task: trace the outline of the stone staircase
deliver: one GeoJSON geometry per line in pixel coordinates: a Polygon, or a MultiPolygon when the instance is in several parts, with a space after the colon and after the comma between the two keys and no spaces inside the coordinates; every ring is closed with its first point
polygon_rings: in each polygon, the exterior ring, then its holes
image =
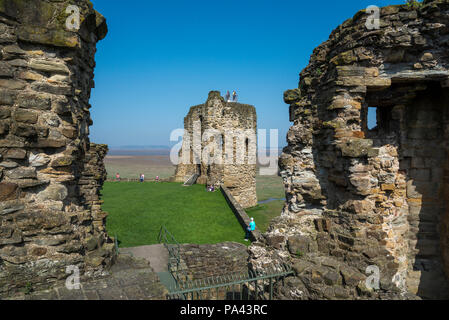
{"type": "Polygon", "coordinates": [[[184,186],[190,186],[194,185],[199,177],[198,173],[193,175],[184,183],[184,186]]]}

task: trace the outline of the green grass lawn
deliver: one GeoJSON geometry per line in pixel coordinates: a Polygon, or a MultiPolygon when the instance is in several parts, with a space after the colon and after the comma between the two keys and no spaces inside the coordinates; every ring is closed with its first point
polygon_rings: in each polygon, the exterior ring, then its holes
{"type": "Polygon", "coordinates": [[[263,204],[259,204],[258,206],[252,208],[246,209],[246,211],[249,217],[253,217],[259,230],[264,234],[267,230],[271,220],[276,217],[280,216],[281,212],[285,202],[282,200],[277,200],[267,203],[263,204]]]}
{"type": "Polygon", "coordinates": [[[262,201],[267,200],[273,198],[277,199],[281,199],[285,198],[285,192],[283,183],[282,178],[276,175],[272,176],[261,176],[259,174],[256,178],[256,189],[257,193],[258,201],[262,201]]]}
{"type": "MultiPolygon", "coordinates": [[[[270,202],[258,205],[258,206],[251,208],[245,210],[250,217],[254,217],[257,227],[262,233],[266,232],[271,220],[280,215],[284,204],[284,200],[277,200],[270,202]]],[[[271,199],[285,199],[285,193],[282,178],[276,175],[272,176],[262,176],[258,175],[256,178],[256,185],[258,201],[263,201],[271,199]]]]}
{"type": "Polygon", "coordinates": [[[120,247],[131,247],[145,245],[156,244],[160,228],[163,224],[174,236],[179,243],[211,244],[229,241],[244,243],[244,232],[220,191],[212,193],[205,191],[205,185],[195,185],[191,187],[183,187],[182,184],[172,183],[105,182],[101,196],[104,201],[103,210],[109,213],[106,226],[109,234],[113,236],[117,235],[120,242],[120,247]]]}

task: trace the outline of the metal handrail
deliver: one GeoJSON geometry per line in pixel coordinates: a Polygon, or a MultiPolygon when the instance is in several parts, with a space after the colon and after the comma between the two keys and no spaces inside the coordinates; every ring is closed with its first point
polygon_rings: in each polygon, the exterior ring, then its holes
{"type": "Polygon", "coordinates": [[[114,252],[115,250],[114,254],[115,252],[115,257],[118,257],[120,253],[121,254],[123,255],[123,254],[131,256],[133,256],[134,255],[130,252],[121,253],[119,247],[118,241],[118,237],[117,234],[115,234],[114,239],[114,245],[115,249],[114,252]]]}
{"type": "Polygon", "coordinates": [[[169,288],[169,297],[182,296],[187,299],[190,295],[193,297],[195,293],[197,297],[201,297],[203,292],[208,292],[212,290],[218,290],[221,288],[234,288],[239,285],[241,289],[243,285],[252,286],[255,293],[254,297],[264,296],[265,292],[264,287],[264,280],[268,280],[269,290],[269,299],[272,299],[274,280],[282,279],[295,273],[290,266],[284,264],[269,268],[268,268],[260,272],[249,271],[248,273],[225,275],[190,281],[183,283],[177,284],[176,287],[169,288]],[[262,281],[263,283],[262,287],[260,287],[258,281],[262,281]]]}
{"type": "Polygon", "coordinates": [[[175,258],[179,263],[180,261],[180,257],[179,253],[180,249],[180,245],[171,233],[167,230],[165,226],[161,226],[161,228],[158,237],[158,242],[163,244],[168,251],[171,258],[175,258]]]}
{"type": "Polygon", "coordinates": [[[239,285],[242,291],[245,286],[254,292],[250,295],[256,298],[260,297],[265,298],[266,293],[269,299],[272,299],[273,293],[273,287],[275,282],[288,276],[294,274],[294,272],[290,265],[284,264],[277,264],[259,271],[255,270],[250,270],[246,273],[238,273],[200,279],[194,280],[190,280],[181,267],[180,245],[171,233],[162,225],[158,237],[159,243],[163,243],[169,253],[168,269],[175,280],[175,286],[170,286],[168,297],[182,297],[182,299],[188,299],[190,295],[193,299],[195,294],[197,298],[201,299],[203,293],[213,290],[217,290],[217,295],[219,290],[223,288],[233,288],[239,285]],[[269,292],[266,292],[265,288],[266,280],[268,280],[269,292]],[[259,281],[262,281],[262,287],[260,287],[259,281]],[[172,267],[176,267],[174,272],[172,267]]]}
{"type": "MultiPolygon", "coordinates": [[[[235,284],[239,284],[247,282],[251,282],[261,280],[283,277],[294,274],[294,271],[290,267],[284,266],[286,267],[281,267],[283,271],[276,271],[274,268],[270,270],[263,270],[266,272],[255,274],[257,273],[250,272],[247,274],[238,274],[238,273],[207,278],[199,280],[194,280],[189,282],[189,286],[193,285],[197,289],[206,290],[229,285],[235,284]],[[207,285],[207,283],[216,283],[213,285],[207,285]]],[[[181,293],[192,289],[186,289],[176,293],[181,293]]],[[[181,288],[179,287],[175,287],[174,290],[181,288]]]]}
{"type": "Polygon", "coordinates": [[[165,226],[161,226],[161,228],[158,237],[158,242],[163,244],[167,250],[169,254],[168,270],[172,275],[176,282],[178,284],[182,283],[183,279],[187,279],[188,278],[184,271],[181,267],[180,245],[173,235],[171,234],[165,226]],[[175,266],[176,271],[172,271],[175,266]],[[173,264],[173,260],[175,261],[173,264]]]}
{"type": "MultiPolygon", "coordinates": [[[[164,234],[164,238],[167,240],[168,240],[166,236],[167,235],[169,235],[171,239],[172,243],[173,241],[179,248],[179,244],[173,235],[169,232],[165,226],[161,226],[161,227],[158,238],[159,242],[161,243],[162,238],[162,234],[164,234]]],[[[165,245],[165,242],[164,243],[165,245]]]]}

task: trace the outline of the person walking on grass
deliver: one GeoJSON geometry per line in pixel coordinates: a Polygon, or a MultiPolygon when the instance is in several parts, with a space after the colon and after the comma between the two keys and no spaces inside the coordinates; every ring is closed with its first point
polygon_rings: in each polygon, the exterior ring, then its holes
{"type": "Polygon", "coordinates": [[[253,217],[252,219],[251,217],[249,225],[246,230],[245,241],[249,241],[250,233],[256,229],[256,225],[253,217]]]}
{"type": "Polygon", "coordinates": [[[144,174],[142,173],[140,176],[140,182],[143,183],[145,178],[144,174]]]}
{"type": "Polygon", "coordinates": [[[120,180],[120,174],[118,173],[116,173],[116,181],[119,182],[120,180]]]}

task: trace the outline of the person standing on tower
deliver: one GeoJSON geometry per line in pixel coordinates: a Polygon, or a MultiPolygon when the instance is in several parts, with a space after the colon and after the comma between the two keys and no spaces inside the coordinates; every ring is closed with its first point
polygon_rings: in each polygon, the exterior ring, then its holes
{"type": "Polygon", "coordinates": [[[226,102],[230,102],[231,101],[230,98],[230,94],[229,90],[228,90],[225,97],[226,102]]]}
{"type": "Polygon", "coordinates": [[[237,95],[236,91],[233,91],[232,97],[232,101],[235,102],[237,102],[237,95]]]}

